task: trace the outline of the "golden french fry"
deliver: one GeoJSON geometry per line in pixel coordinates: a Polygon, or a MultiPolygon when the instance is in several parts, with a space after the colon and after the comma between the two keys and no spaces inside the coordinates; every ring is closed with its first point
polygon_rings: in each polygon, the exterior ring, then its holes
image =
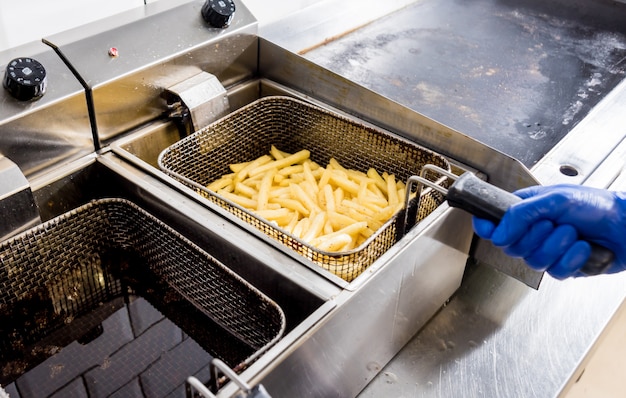
{"type": "Polygon", "coordinates": [[[256,209],[257,201],[246,197],[234,194],[223,189],[216,192],[220,195],[245,208],[252,209],[256,209]]]}
{"type": "Polygon", "coordinates": [[[339,230],[355,223],[360,222],[344,214],[332,211],[328,211],[328,218],[334,230],[339,230]]]}
{"type": "Polygon", "coordinates": [[[255,213],[259,216],[266,219],[271,221],[275,221],[279,226],[283,226],[288,224],[291,220],[293,213],[288,210],[290,209],[282,208],[277,209],[273,209],[257,210],[255,213]]]}
{"type": "Polygon", "coordinates": [[[335,197],[333,194],[332,187],[331,189],[330,185],[325,185],[322,191],[324,196],[325,206],[326,210],[329,212],[335,212],[336,208],[335,197]]]}
{"type": "Polygon", "coordinates": [[[250,171],[250,175],[252,176],[256,174],[262,173],[272,168],[278,169],[283,167],[292,165],[296,163],[299,163],[310,157],[310,151],[306,150],[302,150],[298,152],[281,159],[272,161],[256,167],[250,171]]]}
{"type": "Polygon", "coordinates": [[[328,183],[330,179],[330,177],[332,173],[332,168],[330,165],[324,169],[321,176],[320,176],[318,184],[318,187],[320,190],[324,188],[328,183]]]}
{"type": "Polygon", "coordinates": [[[323,229],[323,234],[325,235],[334,232],[334,229],[331,222],[327,216],[327,219],[323,229]]]}
{"type": "Polygon", "coordinates": [[[246,166],[252,162],[241,162],[243,163],[230,164],[229,166],[230,170],[234,173],[236,173],[240,171],[246,166]]]}
{"type": "Polygon", "coordinates": [[[207,186],[208,189],[214,192],[215,192],[233,183],[233,179],[231,178],[230,178],[223,177],[217,180],[216,180],[207,186]]]}
{"type": "Polygon", "coordinates": [[[289,187],[282,187],[274,185],[271,189],[269,195],[270,198],[274,198],[289,199],[291,198],[291,193],[289,187]]]}
{"type": "Polygon", "coordinates": [[[366,194],[363,198],[359,198],[359,202],[364,206],[369,208],[375,211],[381,208],[387,207],[389,204],[385,198],[377,196],[370,194],[366,194]]]}
{"type": "Polygon", "coordinates": [[[262,155],[253,161],[249,163],[235,174],[234,180],[237,182],[243,181],[249,174],[250,170],[256,169],[260,166],[272,161],[272,158],[268,155],[262,155]]]}
{"type": "Polygon", "coordinates": [[[277,171],[275,168],[267,170],[263,177],[259,188],[259,192],[257,202],[257,210],[262,210],[266,208],[269,200],[269,195],[274,176],[277,171]]]}
{"type": "Polygon", "coordinates": [[[388,201],[390,205],[394,205],[398,203],[399,203],[399,199],[397,195],[397,191],[395,177],[394,175],[389,175],[384,179],[386,179],[387,185],[387,189],[388,201]]]}
{"type": "Polygon", "coordinates": [[[370,168],[369,170],[368,168],[367,176],[371,178],[374,182],[377,187],[386,195],[387,193],[387,183],[374,168],[370,168]]]}
{"type": "Polygon", "coordinates": [[[276,203],[283,207],[297,212],[302,215],[307,216],[311,213],[307,208],[305,208],[301,202],[297,200],[279,197],[273,197],[268,200],[272,203],[276,203]]]}
{"type": "Polygon", "coordinates": [[[279,150],[273,145],[272,144],[270,150],[270,154],[274,159],[278,160],[283,159],[289,155],[279,150]]]}
{"type": "Polygon", "coordinates": [[[347,170],[334,158],[331,158],[329,161],[329,165],[333,167],[336,170],[340,170],[344,172],[347,170]]]}
{"type": "Polygon", "coordinates": [[[300,218],[299,212],[295,211],[292,216],[292,217],[289,222],[284,228],[288,233],[293,233],[293,231],[300,218]]]}
{"type": "Polygon", "coordinates": [[[310,223],[310,219],[308,218],[302,218],[296,225],[294,228],[293,233],[296,237],[301,238],[304,232],[304,231],[308,230],[310,223]]]}
{"type": "Polygon", "coordinates": [[[351,200],[344,199],[341,203],[342,206],[349,209],[353,209],[364,215],[373,216],[375,213],[375,211],[369,209],[361,204],[351,200]]]}
{"type": "Polygon", "coordinates": [[[311,222],[308,230],[303,232],[302,241],[309,242],[320,235],[323,229],[326,222],[326,213],[322,211],[322,212],[317,213],[311,222]]]}
{"type": "Polygon", "coordinates": [[[237,194],[243,195],[249,198],[253,198],[258,195],[258,191],[255,189],[241,182],[237,182],[234,186],[234,190],[233,192],[237,194]]]}
{"type": "Polygon", "coordinates": [[[359,185],[351,181],[340,173],[334,170],[330,177],[330,181],[337,185],[337,186],[342,188],[344,191],[348,192],[353,195],[358,195],[359,185]]]}
{"type": "Polygon", "coordinates": [[[300,164],[296,165],[294,165],[282,168],[279,169],[279,174],[285,176],[289,176],[295,174],[302,173],[304,170],[304,166],[300,164]]]}
{"type": "Polygon", "coordinates": [[[352,237],[348,234],[338,234],[326,239],[321,239],[314,245],[321,250],[329,252],[336,252],[340,250],[352,241],[352,237]]]}
{"type": "Polygon", "coordinates": [[[333,193],[336,206],[342,202],[344,200],[345,194],[343,190],[344,189],[338,188],[333,191],[333,193]]]}
{"type": "Polygon", "coordinates": [[[303,164],[303,171],[304,179],[315,193],[316,191],[317,193],[318,187],[317,181],[312,171],[310,161],[305,161],[303,164]]]}

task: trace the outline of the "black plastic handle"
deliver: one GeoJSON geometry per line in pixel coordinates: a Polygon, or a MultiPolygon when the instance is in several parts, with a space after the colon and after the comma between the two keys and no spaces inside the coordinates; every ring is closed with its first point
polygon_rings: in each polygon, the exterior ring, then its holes
{"type": "MultiPolygon", "coordinates": [[[[459,177],[448,190],[447,196],[447,200],[450,205],[465,210],[478,217],[490,220],[496,223],[500,221],[510,206],[522,200],[513,194],[480,179],[473,174],[468,172],[459,177]]],[[[601,274],[609,268],[614,259],[614,253],[606,248],[590,242],[591,248],[591,256],[585,265],[581,268],[581,272],[587,275],[594,275],[601,274]]]]}

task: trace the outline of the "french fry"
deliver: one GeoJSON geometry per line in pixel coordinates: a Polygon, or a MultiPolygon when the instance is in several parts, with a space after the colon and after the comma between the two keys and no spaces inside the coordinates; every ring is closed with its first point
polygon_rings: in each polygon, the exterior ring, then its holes
{"type": "Polygon", "coordinates": [[[304,171],[304,166],[300,164],[296,165],[294,165],[286,167],[279,169],[279,174],[285,176],[301,173],[304,171]]]}
{"type": "Polygon", "coordinates": [[[269,199],[271,203],[276,203],[283,207],[297,212],[302,215],[307,216],[311,213],[307,208],[305,208],[301,202],[297,200],[279,197],[269,199]]]}
{"type": "Polygon", "coordinates": [[[320,235],[323,229],[326,222],[326,213],[322,211],[316,214],[309,226],[309,229],[303,233],[302,240],[306,242],[309,242],[320,235]]]}
{"type": "Polygon", "coordinates": [[[308,230],[310,223],[310,219],[308,218],[302,218],[296,225],[294,228],[293,233],[296,237],[301,238],[302,238],[304,231],[308,230]]]}
{"type": "Polygon", "coordinates": [[[321,176],[320,177],[318,184],[318,188],[321,190],[327,185],[330,179],[332,172],[332,168],[329,164],[324,170],[321,176]]]}
{"type": "Polygon", "coordinates": [[[310,157],[310,151],[306,150],[302,150],[298,152],[281,159],[272,161],[256,167],[250,170],[250,175],[252,176],[266,171],[273,168],[279,169],[297,163],[301,162],[310,157]]]}
{"type": "Polygon", "coordinates": [[[334,171],[330,177],[330,181],[335,182],[336,186],[340,187],[345,191],[350,193],[353,195],[358,195],[359,185],[345,177],[340,173],[334,171]]]}
{"type": "Polygon", "coordinates": [[[311,162],[306,160],[303,164],[303,169],[304,179],[315,193],[316,192],[318,191],[318,187],[316,178],[315,178],[311,169],[311,162]]]}
{"type": "Polygon", "coordinates": [[[240,171],[246,166],[252,162],[241,162],[243,163],[230,164],[229,166],[230,170],[234,173],[236,173],[240,171]]]}
{"type": "Polygon", "coordinates": [[[208,189],[214,192],[215,192],[233,183],[233,179],[228,177],[223,177],[217,180],[216,180],[207,186],[208,189]]]}
{"type": "Polygon", "coordinates": [[[395,204],[399,203],[399,199],[397,195],[397,191],[395,177],[394,175],[387,175],[385,179],[387,183],[387,189],[388,201],[390,205],[395,205],[395,204]]]}
{"type": "Polygon", "coordinates": [[[249,163],[235,174],[234,180],[237,182],[241,182],[248,176],[250,171],[259,167],[272,161],[272,158],[268,155],[262,155],[253,161],[249,163]]]}
{"type": "Polygon", "coordinates": [[[273,145],[272,144],[270,150],[270,154],[274,159],[278,160],[283,159],[289,155],[279,150],[278,149],[278,148],[273,145]]]}
{"type": "Polygon", "coordinates": [[[223,189],[216,192],[220,195],[245,208],[251,209],[255,209],[257,205],[257,201],[249,198],[232,193],[223,189]]]}
{"type": "Polygon", "coordinates": [[[333,194],[332,187],[331,189],[330,185],[325,185],[323,189],[322,190],[324,196],[325,206],[326,210],[329,212],[335,212],[336,208],[335,196],[333,194]]]}
{"type": "Polygon", "coordinates": [[[269,199],[269,195],[273,179],[278,169],[273,168],[268,170],[267,170],[262,179],[260,184],[258,197],[257,202],[257,210],[262,210],[267,208],[268,203],[269,199]]]}
{"type": "Polygon", "coordinates": [[[346,172],[346,170],[335,158],[331,158],[329,161],[329,165],[333,167],[333,169],[338,170],[342,170],[340,171],[346,172]]]}
{"type": "Polygon", "coordinates": [[[299,212],[295,211],[292,216],[292,217],[289,222],[284,228],[288,233],[293,233],[294,228],[298,222],[300,218],[299,212]]]}
{"type": "Polygon", "coordinates": [[[257,210],[255,213],[261,217],[271,221],[275,221],[280,226],[286,225],[290,222],[293,215],[288,209],[284,208],[277,209],[273,209],[257,210]]]}
{"type": "Polygon", "coordinates": [[[331,222],[331,221],[327,218],[326,222],[324,226],[323,233],[325,235],[334,232],[334,229],[331,222]]]}
{"type": "MultiPolygon", "coordinates": [[[[352,241],[352,237],[348,234],[338,234],[330,237],[326,239],[320,240],[319,242],[315,242],[315,246],[324,251],[331,252],[336,252],[340,250],[352,241]]],[[[325,236],[330,236],[329,234],[325,236]]]]}
{"type": "Polygon", "coordinates": [[[246,196],[246,197],[251,198],[258,196],[258,191],[255,189],[247,185],[240,182],[236,182],[234,186],[234,193],[246,196]]]}
{"type": "Polygon", "coordinates": [[[360,222],[344,214],[339,213],[332,211],[328,211],[328,217],[331,224],[334,230],[339,230],[344,228],[355,223],[360,222]]]}
{"type": "Polygon", "coordinates": [[[367,176],[371,178],[374,182],[377,187],[386,195],[387,193],[387,183],[374,168],[370,168],[369,170],[368,168],[367,176]]]}

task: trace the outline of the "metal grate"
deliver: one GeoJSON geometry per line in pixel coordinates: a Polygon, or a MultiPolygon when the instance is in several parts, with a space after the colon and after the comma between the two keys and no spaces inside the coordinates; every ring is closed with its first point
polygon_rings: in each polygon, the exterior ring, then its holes
{"type": "MultiPolygon", "coordinates": [[[[142,269],[134,272],[140,277],[157,279],[184,299],[186,305],[191,304],[199,315],[208,317],[220,330],[212,333],[211,347],[203,347],[214,356],[222,358],[233,366],[249,364],[281,337],[285,328],[285,315],[276,304],[247,282],[181,235],[131,202],[121,199],[102,199],[94,201],[14,237],[0,244],[0,310],[5,310],[17,305],[34,292],[49,291],[49,304],[45,309],[63,317],[80,315],[123,293],[118,281],[105,276],[109,274],[98,268],[102,259],[113,253],[130,253],[143,264],[149,275],[142,269]]],[[[46,324],[31,332],[36,335],[52,325],[46,324]]],[[[134,267],[137,262],[127,262],[127,267],[134,267]]]]}
{"type": "MultiPolygon", "coordinates": [[[[424,164],[433,164],[448,170],[450,166],[445,158],[429,150],[337,114],[290,97],[264,97],[240,109],[165,149],[159,156],[159,165],[162,170],[195,190],[202,196],[231,212],[279,242],[347,281],[353,280],[399,239],[397,222],[403,218],[397,214],[359,247],[351,251],[338,253],[324,252],[281,230],[251,212],[208,190],[207,185],[224,174],[229,173],[229,164],[249,161],[268,153],[272,144],[287,152],[296,152],[303,149],[310,150],[312,160],[320,164],[326,164],[332,156],[346,167],[366,172],[370,167],[396,175],[397,179],[405,181],[412,175],[417,175],[424,164]]],[[[442,203],[444,197],[431,190],[424,190],[416,220],[421,220],[442,203]]],[[[446,184],[442,178],[438,183],[446,184]]]]}

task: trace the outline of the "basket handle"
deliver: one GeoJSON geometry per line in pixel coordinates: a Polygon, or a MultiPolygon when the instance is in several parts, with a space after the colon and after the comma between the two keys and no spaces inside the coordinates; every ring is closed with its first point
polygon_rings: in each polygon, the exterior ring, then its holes
{"type": "MultiPolygon", "coordinates": [[[[259,385],[251,387],[244,381],[227,365],[222,361],[214,357],[210,364],[210,369],[214,383],[217,384],[218,376],[218,372],[220,371],[238,386],[244,394],[241,398],[272,398],[267,392],[263,385],[259,385]]],[[[216,398],[216,396],[201,382],[193,376],[187,377],[187,386],[186,390],[187,394],[187,398],[192,398],[193,396],[194,388],[203,398],[216,398]]]]}

